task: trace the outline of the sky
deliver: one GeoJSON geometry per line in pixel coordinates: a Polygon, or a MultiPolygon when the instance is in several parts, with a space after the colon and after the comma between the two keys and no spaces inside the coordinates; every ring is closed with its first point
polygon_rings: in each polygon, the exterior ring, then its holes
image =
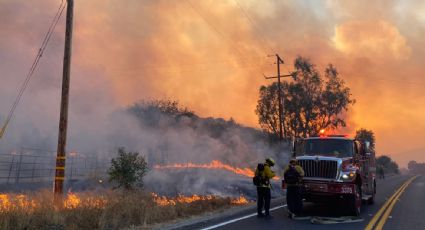
{"type": "MultiPolygon", "coordinates": [[[[389,155],[404,167],[409,160],[425,161],[425,142],[424,96],[425,50],[425,2],[384,0],[368,1],[322,0],[265,1],[242,0],[75,0],[70,112],[69,148],[85,149],[101,139],[87,139],[82,134],[97,135],[114,129],[107,116],[140,100],[165,99],[177,100],[201,116],[231,118],[246,126],[259,127],[255,111],[259,87],[269,83],[262,75],[276,75],[273,57],[267,57],[278,53],[284,60],[282,73],[290,73],[293,61],[298,55],[309,58],[321,72],[330,62],[335,66],[351,91],[356,103],[347,113],[347,128],[343,131],[353,135],[356,129],[365,128],[375,132],[378,155],[389,155]]],[[[0,0],[0,122],[4,120],[30,66],[61,0],[0,0]]],[[[61,19],[1,144],[12,146],[33,146],[46,145],[54,150],[58,124],[65,24],[64,14],[61,19]]]]}

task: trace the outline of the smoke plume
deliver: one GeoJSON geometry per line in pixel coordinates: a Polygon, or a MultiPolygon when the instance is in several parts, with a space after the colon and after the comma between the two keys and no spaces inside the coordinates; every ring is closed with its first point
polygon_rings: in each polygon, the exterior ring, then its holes
{"type": "MultiPolygon", "coordinates": [[[[273,61],[267,54],[279,53],[285,60],[284,73],[290,71],[292,62],[297,55],[308,57],[322,70],[328,63],[333,63],[351,88],[357,103],[347,114],[350,132],[362,127],[373,130],[377,137],[377,154],[388,154],[404,165],[410,158],[400,154],[424,147],[420,135],[425,127],[422,117],[424,97],[422,93],[425,48],[422,33],[425,21],[422,15],[424,4],[420,1],[401,2],[397,1],[302,1],[237,1],[231,0],[175,1],[131,0],[125,1],[94,0],[90,1],[75,1],[74,29],[68,149],[96,153],[113,152],[115,147],[123,145],[136,149],[147,143],[173,142],[177,136],[182,143],[190,142],[193,137],[170,133],[162,139],[153,138],[142,129],[135,129],[134,118],[120,114],[127,106],[144,99],[159,98],[171,98],[194,110],[201,117],[233,118],[239,123],[258,128],[255,112],[259,86],[267,83],[261,74],[276,75],[273,61]]],[[[56,146],[61,82],[61,71],[64,35],[64,20],[63,16],[58,27],[0,145],[1,151],[6,152],[24,145],[55,150],[56,146]]],[[[1,0],[0,5],[0,76],[0,120],[3,121],[59,4],[59,0],[28,1],[20,0],[1,0]]],[[[410,156],[419,161],[424,161],[423,156],[415,153],[410,156]]],[[[205,144],[205,147],[219,151],[220,147],[205,144]]],[[[184,152],[184,147],[176,144],[177,152],[184,152]]]]}

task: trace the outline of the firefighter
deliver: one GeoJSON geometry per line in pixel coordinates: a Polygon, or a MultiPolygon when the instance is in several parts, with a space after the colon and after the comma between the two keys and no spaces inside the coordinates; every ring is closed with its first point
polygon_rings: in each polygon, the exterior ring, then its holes
{"type": "Polygon", "coordinates": [[[271,189],[270,179],[272,179],[275,175],[274,171],[270,169],[275,165],[275,161],[271,158],[267,158],[264,163],[262,168],[257,167],[255,174],[260,176],[262,179],[260,183],[257,187],[257,217],[260,218],[264,217],[269,219],[273,217],[270,214],[271,189]],[[262,213],[262,212],[264,206],[265,214],[262,213]]]}
{"type": "Polygon", "coordinates": [[[303,207],[301,194],[302,190],[302,180],[304,176],[304,171],[301,166],[299,166],[296,159],[291,159],[289,163],[286,167],[284,171],[284,180],[287,186],[287,192],[286,197],[287,201],[287,205],[289,212],[289,217],[292,218],[297,215],[301,215],[302,205],[303,207]]]}
{"type": "Polygon", "coordinates": [[[380,165],[378,165],[377,168],[377,174],[378,174],[380,179],[385,179],[385,176],[384,167],[380,165]]]}

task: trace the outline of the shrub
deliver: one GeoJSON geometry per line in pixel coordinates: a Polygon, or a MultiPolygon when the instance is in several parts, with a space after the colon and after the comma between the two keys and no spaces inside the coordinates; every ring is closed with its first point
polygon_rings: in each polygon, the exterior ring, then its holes
{"type": "Polygon", "coordinates": [[[122,147],[118,149],[118,157],[111,159],[111,166],[108,171],[109,177],[109,181],[118,184],[113,188],[123,188],[126,190],[132,190],[136,186],[142,188],[143,186],[143,177],[147,174],[148,170],[147,164],[144,157],[139,155],[139,153],[135,152],[126,152],[124,148],[122,147]]]}

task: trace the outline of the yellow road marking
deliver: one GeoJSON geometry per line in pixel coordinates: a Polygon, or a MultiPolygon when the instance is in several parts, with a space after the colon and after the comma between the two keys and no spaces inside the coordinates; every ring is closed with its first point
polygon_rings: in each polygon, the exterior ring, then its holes
{"type": "Polygon", "coordinates": [[[394,206],[397,202],[399,197],[400,197],[408,186],[417,176],[415,176],[411,178],[401,191],[400,191],[391,204],[387,209],[384,214],[381,218],[378,224],[375,229],[376,230],[381,230],[383,227],[391,212],[394,206]]]}
{"type": "Polygon", "coordinates": [[[398,199],[398,194],[401,194],[402,190],[404,191],[404,190],[411,181],[417,177],[417,176],[411,178],[404,183],[403,184],[384,204],[379,211],[375,215],[366,227],[365,230],[372,230],[376,223],[387,208],[394,201],[397,196],[398,199]]]}

